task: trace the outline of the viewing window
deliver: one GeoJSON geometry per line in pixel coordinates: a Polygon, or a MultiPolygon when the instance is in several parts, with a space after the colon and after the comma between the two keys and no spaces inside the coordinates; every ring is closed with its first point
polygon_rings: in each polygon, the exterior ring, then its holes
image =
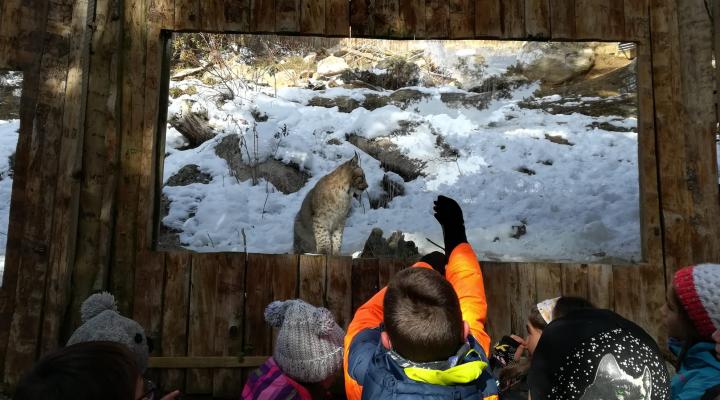
{"type": "Polygon", "coordinates": [[[181,248],[199,252],[239,251],[273,253],[333,251],[341,254],[372,257],[409,257],[442,247],[442,232],[432,213],[433,200],[440,194],[455,198],[463,208],[468,239],[482,260],[515,261],[636,262],[641,260],[635,47],[631,44],[499,41],[406,41],[186,33],[172,35],[162,185],[156,246],[160,251],[181,248]],[[343,240],[315,228],[339,225],[343,240]]]}
{"type": "Polygon", "coordinates": [[[15,71],[0,71],[0,283],[4,272],[5,258],[5,253],[8,235],[9,215],[13,182],[14,161],[20,123],[20,103],[22,88],[22,73],[15,71]]]}

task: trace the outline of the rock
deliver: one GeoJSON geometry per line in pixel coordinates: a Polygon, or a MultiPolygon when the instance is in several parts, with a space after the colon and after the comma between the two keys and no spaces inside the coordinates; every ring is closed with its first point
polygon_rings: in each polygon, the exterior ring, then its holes
{"type": "Polygon", "coordinates": [[[525,223],[521,223],[520,225],[515,225],[511,227],[512,229],[512,233],[510,236],[511,238],[518,239],[523,236],[527,233],[527,227],[525,223]]]}
{"type": "Polygon", "coordinates": [[[186,186],[195,183],[208,184],[212,180],[212,176],[200,170],[198,165],[192,164],[183,167],[174,175],[168,179],[165,185],[168,186],[186,186]]]}
{"type": "Polygon", "coordinates": [[[395,91],[389,95],[390,100],[397,106],[403,109],[407,108],[408,105],[419,102],[426,99],[430,97],[429,93],[425,93],[415,89],[404,88],[395,91]]]}
{"type": "Polygon", "coordinates": [[[381,184],[383,191],[379,196],[375,197],[369,196],[370,205],[372,209],[386,208],[395,197],[402,196],[405,194],[404,180],[400,176],[392,172],[384,174],[381,184]]]}
{"type": "Polygon", "coordinates": [[[387,96],[372,94],[366,94],[364,99],[362,103],[362,107],[370,111],[386,106],[391,103],[391,97],[387,96]]]}
{"type": "Polygon", "coordinates": [[[308,174],[300,170],[298,166],[286,164],[281,161],[271,158],[254,165],[249,164],[244,161],[240,148],[240,137],[237,135],[227,135],[215,146],[215,152],[217,156],[224,159],[227,163],[232,176],[242,182],[250,180],[258,182],[261,178],[271,183],[276,189],[285,194],[295,193],[305,186],[309,178],[308,174]]]}
{"type": "Polygon", "coordinates": [[[269,119],[268,115],[264,112],[263,112],[256,108],[251,109],[251,114],[253,118],[256,122],[265,122],[269,119]]]}
{"type": "Polygon", "coordinates": [[[392,233],[388,239],[383,238],[383,231],[379,228],[374,228],[371,232],[366,242],[363,250],[361,254],[361,258],[391,258],[407,262],[408,264],[414,262],[419,258],[419,254],[417,246],[411,241],[405,241],[403,233],[398,231],[392,233]]]}
{"type": "Polygon", "coordinates": [[[570,146],[574,146],[574,143],[569,142],[569,141],[561,136],[557,135],[553,135],[545,134],[545,138],[550,141],[557,144],[570,146]]]}
{"type": "Polygon", "coordinates": [[[421,160],[412,159],[403,154],[393,142],[387,137],[368,139],[355,134],[349,134],[346,139],[354,145],[379,161],[384,170],[393,172],[402,177],[405,182],[411,181],[420,176],[424,176],[422,170],[425,164],[421,160]]]}
{"type": "Polygon", "coordinates": [[[313,52],[311,52],[303,58],[303,62],[306,64],[314,64],[317,60],[317,53],[313,52]]]}
{"type": "Polygon", "coordinates": [[[339,139],[335,138],[332,138],[325,143],[328,145],[342,145],[342,143],[339,139]]]}
{"type": "Polygon", "coordinates": [[[377,63],[376,68],[385,70],[385,74],[378,75],[380,86],[387,89],[394,90],[409,86],[414,86],[419,83],[420,75],[420,68],[415,63],[409,62],[404,58],[395,56],[384,59],[377,63]]]}
{"type": "Polygon", "coordinates": [[[524,166],[517,168],[516,171],[522,173],[532,176],[536,174],[537,173],[533,170],[524,166]]]}
{"type": "Polygon", "coordinates": [[[198,104],[188,100],[184,100],[181,106],[181,112],[172,116],[168,119],[168,123],[179,132],[188,140],[189,148],[194,148],[207,141],[215,137],[216,133],[212,127],[208,124],[208,113],[207,109],[198,104]]]}
{"type": "MultiPolygon", "coordinates": [[[[159,229],[157,239],[155,243],[157,250],[164,251],[168,251],[181,250],[182,248],[180,238],[179,236],[181,232],[167,226],[161,222],[159,229]]],[[[161,221],[169,214],[170,205],[171,203],[168,197],[163,193],[161,196],[160,203],[161,221]]]]}
{"type": "Polygon", "coordinates": [[[316,97],[309,100],[308,105],[313,106],[329,108],[338,107],[338,111],[346,113],[349,113],[360,106],[360,102],[350,97],[346,96],[339,96],[334,98],[316,97]]]}
{"type": "Polygon", "coordinates": [[[532,61],[522,66],[522,72],[530,81],[538,80],[553,85],[558,85],[585,74],[594,66],[595,56],[593,48],[586,44],[582,43],[559,43],[537,42],[528,42],[523,49],[524,54],[539,54],[539,56],[532,61]]]}
{"type": "Polygon", "coordinates": [[[461,92],[448,92],[444,93],[441,93],[441,101],[450,107],[457,108],[463,107],[470,108],[475,108],[481,110],[487,108],[492,98],[491,93],[484,93],[468,95],[468,94],[461,92]]]}
{"type": "Polygon", "coordinates": [[[317,73],[322,76],[337,75],[350,68],[347,63],[343,58],[332,56],[328,56],[330,57],[325,58],[318,62],[317,69],[317,73]]]}

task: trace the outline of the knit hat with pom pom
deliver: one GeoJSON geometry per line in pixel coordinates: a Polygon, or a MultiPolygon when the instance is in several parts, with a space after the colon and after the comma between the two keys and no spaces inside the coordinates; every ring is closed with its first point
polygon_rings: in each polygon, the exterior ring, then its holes
{"type": "Polygon", "coordinates": [[[720,264],[702,264],[683,268],[674,274],[673,285],[675,292],[680,302],[703,339],[709,340],[713,332],[720,329],[720,264]]]}
{"type": "Polygon", "coordinates": [[[332,375],[342,368],[344,331],[337,325],[331,312],[324,308],[317,308],[301,300],[274,301],[265,309],[265,319],[272,326],[279,329],[273,357],[283,372],[297,381],[307,383],[314,383],[319,382],[332,375]]]}

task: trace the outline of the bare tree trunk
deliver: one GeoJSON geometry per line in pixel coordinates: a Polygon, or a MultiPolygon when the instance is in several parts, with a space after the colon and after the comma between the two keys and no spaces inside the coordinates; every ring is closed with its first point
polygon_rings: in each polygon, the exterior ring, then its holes
{"type": "Polygon", "coordinates": [[[216,136],[216,134],[205,119],[193,113],[183,113],[182,115],[173,118],[169,121],[170,125],[180,132],[188,141],[191,148],[194,148],[216,136]]]}

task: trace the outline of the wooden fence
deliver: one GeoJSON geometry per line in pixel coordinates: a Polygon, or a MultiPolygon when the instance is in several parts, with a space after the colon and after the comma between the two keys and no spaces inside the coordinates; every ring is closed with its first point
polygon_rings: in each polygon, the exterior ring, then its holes
{"type": "MultiPolygon", "coordinates": [[[[211,394],[215,397],[232,398],[239,394],[248,372],[262,363],[273,351],[274,333],[264,320],[264,309],[271,301],[299,298],[332,311],[341,327],[346,328],[355,310],[387,283],[399,271],[408,266],[399,261],[390,259],[352,259],[348,257],[337,257],[232,253],[153,253],[142,256],[136,275],[133,317],[144,326],[156,345],[150,362],[156,380],[165,388],[179,388],[189,394],[211,394]]],[[[510,332],[524,334],[527,315],[530,308],[540,300],[561,295],[577,295],[587,297],[599,307],[613,308],[631,318],[641,318],[636,311],[645,300],[640,291],[630,289],[633,277],[641,273],[642,266],[626,266],[572,264],[482,263],[489,308],[488,329],[494,341],[510,332]]],[[[658,321],[642,320],[637,321],[647,326],[658,321]]]]}

